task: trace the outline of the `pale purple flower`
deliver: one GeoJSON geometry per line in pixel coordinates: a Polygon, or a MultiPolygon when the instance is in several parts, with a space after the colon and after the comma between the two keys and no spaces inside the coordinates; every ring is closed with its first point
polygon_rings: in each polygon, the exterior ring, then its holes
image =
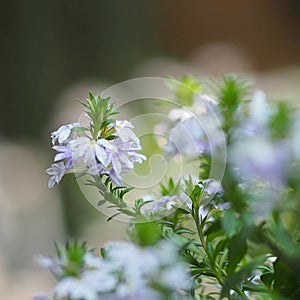
{"type": "Polygon", "coordinates": [[[75,126],[76,127],[81,125],[78,123],[69,123],[71,124],[64,125],[60,127],[59,128],[58,130],[51,133],[52,142],[53,146],[57,140],[59,144],[65,143],[69,138],[72,132],[72,130],[75,126]]]}
{"type": "Polygon", "coordinates": [[[85,283],[82,279],[73,277],[66,277],[59,282],[55,288],[54,292],[55,296],[55,299],[64,299],[68,298],[76,300],[84,299],[85,300],[97,300],[98,298],[97,291],[91,289],[90,286],[85,283]]]}
{"type": "Polygon", "coordinates": [[[113,124],[113,129],[114,127],[116,131],[116,135],[123,141],[121,142],[126,142],[134,140],[138,139],[137,138],[135,134],[131,129],[135,127],[127,120],[123,120],[121,121],[117,120],[115,124],[113,124]]]}
{"type": "Polygon", "coordinates": [[[86,173],[87,172],[89,174],[94,175],[92,176],[97,176],[98,174],[102,174],[106,172],[106,168],[100,163],[97,163],[93,164],[87,167],[86,173]]]}
{"type": "Polygon", "coordinates": [[[178,123],[170,130],[169,137],[169,141],[165,147],[166,152],[172,155],[174,155],[178,153],[191,156],[197,156],[205,151],[207,142],[205,140],[205,134],[202,127],[198,120],[194,118],[189,119],[178,123]]]}
{"type": "MultiPolygon", "coordinates": [[[[167,241],[162,241],[151,247],[140,247],[135,244],[127,242],[119,242],[113,243],[106,247],[106,253],[105,258],[97,257],[93,254],[89,252],[84,257],[84,265],[80,272],[76,277],[70,276],[65,277],[60,273],[60,281],[56,286],[54,291],[55,299],[60,300],[68,298],[75,300],[96,300],[100,299],[121,300],[155,299],[157,300],[164,299],[163,294],[158,290],[154,289],[152,284],[155,283],[160,285],[177,295],[182,295],[183,290],[191,288],[187,265],[179,259],[179,250],[176,245],[167,241]]],[[[63,264],[60,259],[54,260],[52,259],[43,261],[43,265],[51,269],[55,266],[63,264]]]]}
{"type": "Polygon", "coordinates": [[[115,124],[113,126],[116,130],[116,132],[120,131],[121,129],[128,128],[134,128],[133,124],[130,122],[126,120],[116,120],[115,124]]]}
{"type": "Polygon", "coordinates": [[[244,114],[241,114],[240,118],[241,123],[240,127],[236,129],[235,138],[245,138],[245,136],[255,136],[259,135],[268,138],[269,134],[268,123],[273,112],[273,109],[271,105],[268,105],[266,96],[264,92],[259,90],[257,90],[253,93],[251,101],[249,105],[249,116],[245,118],[244,114]]]}
{"type": "Polygon", "coordinates": [[[113,169],[112,169],[107,172],[109,173],[107,173],[112,181],[113,182],[118,186],[123,186],[123,178],[119,175],[121,174],[115,173],[117,172],[113,169]]]}
{"type": "Polygon", "coordinates": [[[123,173],[122,171],[123,167],[126,169],[131,169],[134,167],[133,164],[128,158],[124,152],[120,151],[116,148],[115,149],[115,150],[111,152],[111,159],[112,169],[117,173],[115,174],[119,174],[123,173]]]}
{"type": "Polygon", "coordinates": [[[95,269],[104,269],[108,267],[106,266],[104,260],[100,257],[96,256],[91,252],[87,252],[84,257],[84,260],[85,264],[88,268],[95,269]]]}
{"type": "Polygon", "coordinates": [[[154,215],[158,213],[161,214],[167,214],[171,213],[175,210],[180,207],[184,207],[190,210],[192,209],[192,202],[190,198],[186,193],[182,192],[178,195],[168,196],[163,196],[162,198],[155,200],[147,205],[143,207],[143,214],[148,215],[146,214],[154,215]]]}
{"type": "Polygon", "coordinates": [[[64,174],[71,172],[70,171],[90,174],[96,176],[100,174],[104,174],[110,177],[113,182],[117,185],[122,185],[123,181],[121,175],[128,172],[134,168],[134,162],[142,163],[146,158],[144,155],[134,152],[141,149],[140,141],[132,130],[133,126],[129,121],[117,121],[109,127],[115,129],[115,138],[111,140],[101,138],[96,140],[87,135],[79,136],[71,135],[73,127],[80,125],[77,122],[62,126],[56,131],[51,134],[53,145],[57,140],[60,145],[56,145],[52,148],[57,152],[53,160],[58,163],[53,164],[51,168],[47,169],[47,173],[53,176],[49,179],[49,187],[53,187],[55,183],[60,181],[64,174]]]}
{"type": "Polygon", "coordinates": [[[86,167],[93,165],[97,163],[96,159],[106,167],[111,161],[110,152],[106,151],[114,149],[113,145],[109,143],[109,141],[102,139],[96,140],[98,141],[93,140],[86,136],[82,136],[69,142],[71,150],[72,148],[74,162],[76,163],[81,160],[86,167]]]}
{"type": "Polygon", "coordinates": [[[243,123],[242,127],[236,134],[231,145],[229,156],[229,160],[232,166],[234,167],[237,178],[243,179],[239,181],[249,181],[253,182],[257,180],[266,181],[273,184],[278,185],[284,184],[287,166],[291,155],[289,147],[285,141],[273,141],[271,135],[269,128],[269,123],[270,119],[274,113],[274,107],[273,107],[267,103],[266,95],[261,91],[255,91],[249,106],[249,116],[243,123]]]}
{"type": "Polygon", "coordinates": [[[257,125],[257,127],[264,128],[267,124],[272,113],[272,108],[268,105],[266,95],[263,91],[259,90],[256,90],[253,94],[250,104],[249,111],[250,111],[250,115],[249,115],[251,122],[257,125]]]}
{"type": "Polygon", "coordinates": [[[247,138],[241,141],[234,143],[231,147],[229,158],[232,165],[235,168],[237,176],[247,178],[247,180],[266,180],[275,184],[281,184],[284,180],[288,157],[285,145],[280,143],[275,144],[267,139],[257,136],[249,138],[247,138]]]}
{"type": "Polygon", "coordinates": [[[91,290],[95,291],[97,293],[102,292],[100,293],[108,292],[116,288],[118,281],[117,277],[113,273],[114,270],[102,269],[98,268],[100,269],[88,270],[83,272],[81,276],[81,279],[84,284],[91,290]]]}
{"type": "Polygon", "coordinates": [[[209,197],[209,198],[217,194],[219,196],[223,193],[223,189],[220,182],[213,179],[205,179],[207,180],[202,180],[198,185],[203,189],[207,197],[209,197]]]}
{"type": "Polygon", "coordinates": [[[55,156],[54,159],[55,162],[62,160],[67,160],[65,165],[66,169],[70,169],[72,168],[74,164],[73,157],[73,152],[71,148],[67,145],[63,146],[59,145],[61,146],[56,146],[52,147],[54,150],[58,152],[55,156]]]}
{"type": "Polygon", "coordinates": [[[177,202],[178,196],[176,195],[174,196],[165,196],[158,200],[151,203],[151,210],[150,210],[152,214],[156,213],[160,210],[165,209],[168,211],[169,211],[175,207],[177,202]]]}
{"type": "Polygon", "coordinates": [[[56,278],[60,278],[64,273],[63,269],[63,265],[65,265],[66,264],[68,260],[66,256],[64,255],[60,256],[62,257],[56,258],[41,256],[37,257],[37,259],[36,259],[39,265],[50,270],[56,278]]]}
{"type": "Polygon", "coordinates": [[[50,175],[52,175],[51,176],[48,183],[48,187],[51,188],[56,184],[54,183],[59,183],[64,175],[65,175],[66,170],[65,166],[63,162],[58,162],[60,163],[56,163],[52,164],[52,166],[46,170],[46,173],[50,175]]]}
{"type": "Polygon", "coordinates": [[[215,99],[208,95],[202,95],[196,94],[194,100],[194,102],[192,106],[185,106],[181,108],[175,108],[171,110],[170,111],[168,115],[171,120],[178,121],[176,120],[184,121],[196,116],[199,116],[207,113],[209,107],[213,108],[217,103],[216,99],[215,99]]]}
{"type": "Polygon", "coordinates": [[[134,168],[134,162],[143,163],[141,162],[147,158],[144,155],[136,153],[135,150],[141,147],[134,141],[128,140],[127,142],[123,142],[120,138],[110,141],[102,138],[96,141],[85,136],[69,141],[69,146],[55,149],[61,151],[66,151],[57,154],[57,159],[66,158],[70,156],[75,166],[81,170],[85,168],[87,173],[94,175],[101,174],[107,174],[115,184],[122,185],[122,178],[120,175],[129,171],[134,168]]]}
{"type": "Polygon", "coordinates": [[[129,157],[129,160],[134,163],[135,162],[137,162],[141,164],[143,161],[147,159],[145,155],[137,153],[133,151],[128,151],[127,153],[129,157]]]}
{"type": "Polygon", "coordinates": [[[34,300],[50,300],[52,299],[48,296],[44,294],[40,294],[36,295],[33,299],[34,300]]]}
{"type": "Polygon", "coordinates": [[[109,153],[110,161],[110,165],[106,167],[106,170],[103,170],[103,173],[107,173],[115,184],[122,185],[122,179],[120,175],[128,172],[134,168],[134,162],[142,163],[146,158],[144,155],[136,153],[135,150],[141,147],[137,147],[137,143],[134,142],[133,147],[131,141],[126,142],[122,142],[119,138],[115,139],[111,149],[106,149],[109,153]]]}
{"type": "Polygon", "coordinates": [[[174,266],[170,266],[167,268],[163,269],[158,278],[157,279],[158,282],[164,286],[169,288],[170,289],[179,289],[181,288],[186,289],[191,287],[191,281],[189,275],[188,277],[187,268],[184,264],[175,264],[174,266]]]}
{"type": "Polygon", "coordinates": [[[177,122],[175,126],[170,130],[169,136],[169,140],[165,148],[166,152],[172,155],[180,154],[195,157],[202,153],[210,153],[214,148],[218,147],[224,143],[224,136],[219,123],[215,116],[209,113],[201,115],[192,117],[182,122],[177,122]]]}
{"type": "MultiPolygon", "coordinates": [[[[121,289],[124,296],[130,292],[134,295],[148,288],[147,283],[150,282],[156,282],[162,284],[171,290],[186,289],[190,288],[190,283],[186,265],[180,261],[177,246],[167,241],[161,241],[154,247],[140,248],[133,244],[127,243],[116,243],[112,245],[107,249],[109,261],[123,270],[125,279],[125,285],[117,287],[121,289]],[[167,282],[166,274],[172,278],[167,282]]],[[[121,296],[121,290],[117,291],[121,296]]]]}
{"type": "Polygon", "coordinates": [[[116,138],[114,141],[114,143],[119,150],[124,151],[137,151],[142,149],[140,143],[140,141],[132,131],[133,135],[128,135],[121,137],[116,138]]]}

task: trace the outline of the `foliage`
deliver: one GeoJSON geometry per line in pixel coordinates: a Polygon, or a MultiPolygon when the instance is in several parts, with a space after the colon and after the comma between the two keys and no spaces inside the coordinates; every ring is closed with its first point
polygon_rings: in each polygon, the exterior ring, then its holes
{"type": "MultiPolygon", "coordinates": [[[[136,284],[143,277],[142,290],[134,289],[125,295],[114,287],[109,290],[108,299],[148,299],[150,294],[155,299],[300,299],[300,265],[300,229],[299,224],[300,210],[299,199],[300,185],[299,150],[300,130],[299,113],[282,102],[268,103],[263,92],[253,91],[248,83],[236,76],[229,75],[219,84],[214,96],[205,96],[203,86],[191,77],[184,77],[182,83],[173,86],[175,101],[196,112],[197,97],[203,100],[204,113],[196,118],[206,118],[210,109],[219,117],[214,128],[216,136],[223,135],[226,144],[222,145],[219,139],[207,140],[207,136],[191,134],[191,139],[200,146],[193,154],[196,164],[200,165],[198,179],[186,173],[180,178],[171,178],[161,185],[160,198],[151,200],[145,198],[137,199],[131,207],[123,197],[127,192],[129,196],[131,188],[118,185],[119,180],[115,180],[110,170],[117,168],[112,158],[106,166],[97,153],[93,154],[100,171],[92,174],[88,184],[98,189],[103,198],[98,205],[109,202],[116,211],[110,219],[118,214],[127,214],[130,218],[128,234],[134,249],[131,255],[138,253],[144,257],[127,257],[132,267],[136,264],[136,284]],[[174,269],[160,257],[160,266],[155,268],[157,278],[166,278],[158,282],[147,273],[140,272],[140,259],[145,260],[145,269],[151,266],[147,250],[154,254],[163,244],[169,252],[165,255],[173,255],[180,264],[174,269]],[[210,178],[212,164],[221,165],[220,157],[225,145],[228,158],[224,166],[224,176],[222,182],[217,178],[210,178]],[[183,284],[178,291],[171,283],[180,278],[183,282],[187,275],[190,284],[183,284]],[[217,154],[212,158],[212,150],[217,154]]],[[[102,138],[112,143],[123,136],[114,124],[118,121],[109,117],[116,113],[109,101],[90,94],[90,99],[83,104],[91,121],[90,127],[71,127],[91,138],[96,144],[102,138]]],[[[75,243],[63,248],[57,246],[59,259],[66,257],[58,280],[69,276],[81,278],[86,262],[83,258],[87,251],[84,246],[80,246],[75,243]]],[[[174,129],[180,122],[192,131],[196,128],[192,120],[195,116],[191,114],[189,119],[174,121],[174,129]]],[[[115,262],[124,260],[124,253],[113,251],[115,262]]],[[[126,137],[132,137],[131,126],[125,120],[126,137]]],[[[101,299],[82,295],[78,298],[69,294],[68,299],[101,299]]],[[[100,250],[104,260],[110,252],[108,248],[100,250]]],[[[96,295],[101,296],[101,281],[96,289],[96,295]]],[[[169,135],[176,141],[176,130],[169,135]]],[[[61,136],[56,132],[52,137],[59,140],[61,136]]],[[[139,145],[139,141],[135,137],[130,141],[139,145]]],[[[108,146],[105,155],[111,157],[108,146]]],[[[188,153],[182,147],[182,156],[188,153]]],[[[122,273],[126,282],[128,274],[122,273]]],[[[114,159],[123,158],[121,154],[114,159]]],[[[85,164],[88,171],[91,166],[85,164]]],[[[61,299],[56,294],[55,299],[61,299]]]]}

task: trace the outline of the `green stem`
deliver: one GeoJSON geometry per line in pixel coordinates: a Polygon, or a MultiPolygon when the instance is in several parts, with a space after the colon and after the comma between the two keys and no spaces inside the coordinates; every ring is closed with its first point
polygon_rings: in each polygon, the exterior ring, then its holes
{"type": "Polygon", "coordinates": [[[237,287],[234,289],[243,299],[248,300],[250,299],[246,296],[246,295],[242,290],[240,287],[237,287]]]}
{"type": "MultiPolygon", "coordinates": [[[[198,208],[196,209],[195,209],[193,214],[193,218],[195,222],[199,238],[202,245],[204,251],[207,256],[208,257],[209,257],[209,253],[208,251],[206,242],[203,230],[203,227],[200,222],[199,213],[199,208],[198,208]]],[[[216,271],[215,266],[211,265],[210,266],[212,271],[219,284],[223,285],[223,281],[217,270],[216,271]]]]}
{"type": "MultiPolygon", "coordinates": [[[[195,222],[195,223],[200,241],[202,245],[204,251],[208,258],[209,254],[206,242],[205,236],[203,230],[203,226],[200,221],[199,214],[199,207],[196,208],[195,207],[192,216],[195,222]]],[[[215,264],[215,261],[214,264],[210,263],[211,270],[219,284],[223,285],[224,280],[222,275],[227,276],[227,274],[220,268],[223,266],[219,266],[215,264]],[[222,270],[220,274],[219,269],[222,270]]],[[[243,298],[241,299],[249,300],[249,299],[239,286],[238,286],[233,289],[243,298]]],[[[222,264],[224,259],[225,258],[222,258],[222,264]]]]}

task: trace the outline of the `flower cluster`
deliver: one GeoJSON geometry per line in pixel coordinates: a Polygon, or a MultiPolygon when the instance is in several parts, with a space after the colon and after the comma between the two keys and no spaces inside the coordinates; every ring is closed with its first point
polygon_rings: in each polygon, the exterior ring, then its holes
{"type": "Polygon", "coordinates": [[[78,123],[73,123],[62,126],[51,134],[53,148],[57,153],[54,158],[54,164],[46,171],[51,177],[49,181],[49,188],[53,187],[55,183],[59,183],[63,176],[67,173],[79,173],[90,174],[94,176],[101,175],[107,175],[118,186],[122,186],[122,179],[121,175],[128,172],[133,169],[135,162],[142,163],[146,158],[145,156],[136,152],[141,149],[140,141],[132,130],[133,126],[131,123],[125,120],[121,121],[109,119],[110,116],[117,113],[107,99],[101,99],[101,97],[90,94],[90,99],[88,102],[86,114],[91,124],[87,127],[83,127],[78,123]],[[103,112],[99,115],[99,111],[103,112]]]}
{"type": "Polygon", "coordinates": [[[241,125],[236,131],[233,138],[233,142],[230,151],[230,161],[237,171],[237,176],[246,178],[247,182],[255,180],[266,181],[279,185],[283,183],[286,176],[285,171],[288,161],[291,156],[290,146],[286,141],[284,137],[273,137],[270,126],[274,117],[279,113],[280,107],[267,103],[266,95],[261,91],[255,91],[252,96],[249,106],[249,116],[241,116],[241,125]]]}
{"type": "MultiPolygon", "coordinates": [[[[223,138],[223,134],[219,120],[217,117],[218,111],[216,99],[206,95],[196,95],[191,106],[184,106],[179,109],[172,109],[169,113],[169,117],[173,124],[172,128],[167,132],[163,133],[168,135],[168,142],[165,147],[165,151],[171,155],[179,154],[183,155],[187,155],[192,157],[196,157],[203,153],[208,153],[221,144],[223,138]]],[[[157,128],[162,128],[166,127],[163,123],[157,128]]]]}
{"type": "Polygon", "coordinates": [[[223,190],[221,183],[217,181],[212,179],[208,179],[199,181],[194,178],[187,179],[180,179],[177,185],[172,187],[172,180],[169,181],[169,187],[162,186],[164,196],[158,198],[154,196],[148,196],[144,198],[148,203],[143,207],[142,211],[145,216],[149,219],[154,218],[160,218],[171,214],[179,208],[187,210],[191,212],[193,208],[193,203],[191,197],[189,196],[190,192],[187,185],[193,186],[193,188],[198,187],[202,192],[201,201],[201,214],[203,215],[207,214],[207,206],[208,204],[215,207],[225,208],[224,209],[228,208],[228,203],[223,203],[220,206],[218,202],[217,204],[217,199],[222,196],[223,190]]]}
{"type": "Polygon", "coordinates": [[[169,241],[162,241],[155,246],[142,248],[134,244],[126,242],[113,243],[102,249],[103,257],[96,256],[91,252],[86,250],[84,245],[70,244],[65,248],[59,247],[59,257],[55,259],[42,256],[39,260],[41,265],[50,269],[53,273],[60,281],[55,288],[54,293],[54,299],[72,299],[77,300],[81,299],[90,300],[104,299],[115,300],[136,300],[140,299],[149,300],[163,300],[167,296],[171,299],[186,299],[184,290],[188,290],[191,287],[187,265],[180,260],[178,247],[169,241]]]}

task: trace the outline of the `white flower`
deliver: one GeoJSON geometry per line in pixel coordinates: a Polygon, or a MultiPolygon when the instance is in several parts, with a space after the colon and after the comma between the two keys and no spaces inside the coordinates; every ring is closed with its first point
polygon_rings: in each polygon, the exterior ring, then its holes
{"type": "Polygon", "coordinates": [[[205,179],[207,180],[203,180],[199,183],[199,187],[203,189],[205,193],[205,198],[202,200],[210,200],[216,195],[221,195],[224,191],[220,182],[216,180],[212,179],[205,179]]]}
{"type": "Polygon", "coordinates": [[[67,141],[71,134],[74,127],[80,126],[80,124],[78,123],[72,123],[65,125],[61,126],[58,130],[51,133],[52,142],[53,146],[57,140],[58,141],[60,145],[61,144],[67,141]]]}
{"type": "Polygon", "coordinates": [[[178,263],[170,267],[163,269],[159,277],[160,278],[157,278],[158,282],[167,287],[171,289],[187,289],[191,288],[191,282],[187,272],[187,267],[183,264],[178,264],[178,263]]]}
{"type": "Polygon", "coordinates": [[[127,142],[131,140],[136,140],[137,138],[135,134],[135,133],[130,129],[135,127],[127,120],[123,120],[121,121],[117,120],[115,124],[114,125],[115,131],[116,129],[116,134],[123,142],[127,142]]]}
{"type": "Polygon", "coordinates": [[[231,163],[237,169],[237,176],[242,176],[248,179],[256,180],[257,178],[279,184],[283,182],[284,173],[288,156],[284,145],[277,144],[277,146],[267,139],[257,136],[255,136],[235,143],[232,145],[229,158],[231,163]]]}
{"type": "Polygon", "coordinates": [[[184,109],[184,108],[175,108],[171,110],[168,115],[172,120],[177,121],[177,120],[184,121],[192,117],[193,115],[189,109],[189,108],[184,109]]]}
{"type": "Polygon", "coordinates": [[[171,154],[183,154],[192,156],[196,156],[204,152],[206,146],[206,142],[204,141],[205,135],[203,130],[199,121],[194,118],[189,119],[184,121],[176,124],[170,131],[169,136],[169,141],[165,148],[166,151],[171,154]]]}
{"type": "Polygon", "coordinates": [[[149,247],[141,248],[133,244],[124,242],[117,243],[110,245],[107,249],[107,259],[118,269],[122,270],[123,276],[123,282],[119,284],[116,291],[117,295],[125,297],[132,296],[130,299],[136,299],[138,295],[143,296],[145,291],[149,289],[149,295],[155,291],[150,289],[148,283],[152,282],[156,282],[171,290],[182,288],[189,288],[190,286],[188,279],[188,272],[185,264],[178,260],[179,256],[177,246],[167,241],[163,241],[153,247],[149,247]],[[168,280],[167,276],[170,276],[170,280],[168,280]]]}
{"type": "Polygon", "coordinates": [[[93,269],[93,268],[98,269],[102,268],[104,263],[102,258],[96,256],[90,252],[87,252],[84,257],[84,261],[86,266],[93,269]]]}
{"type": "Polygon", "coordinates": [[[70,148],[72,149],[74,162],[76,164],[80,160],[82,160],[85,166],[97,165],[96,158],[105,166],[109,164],[111,160],[110,152],[106,150],[113,150],[116,148],[105,139],[100,139],[96,141],[84,136],[76,138],[70,142],[70,148]]]}
{"type": "Polygon", "coordinates": [[[116,288],[118,281],[116,277],[114,275],[107,272],[109,270],[98,269],[100,270],[91,270],[85,271],[82,275],[81,279],[85,286],[86,285],[91,291],[93,291],[96,293],[102,292],[100,293],[108,292],[116,288]]]}
{"type": "Polygon", "coordinates": [[[61,180],[64,174],[72,172],[78,173],[89,174],[95,176],[102,174],[108,175],[116,185],[121,186],[123,182],[121,175],[128,172],[134,168],[134,162],[142,163],[146,158],[144,155],[134,152],[141,149],[140,141],[131,129],[134,127],[130,122],[125,120],[118,121],[108,126],[108,130],[113,129],[116,131],[112,139],[101,138],[97,139],[92,139],[90,134],[87,134],[85,131],[81,132],[85,135],[78,135],[71,136],[72,130],[75,126],[79,126],[79,122],[61,126],[59,129],[51,134],[53,145],[57,140],[60,145],[56,145],[52,148],[57,152],[54,158],[54,162],[60,162],[51,166],[46,172],[51,175],[48,186],[52,187],[61,180]]]}
{"type": "Polygon", "coordinates": [[[51,176],[48,183],[48,187],[51,188],[56,184],[54,183],[59,183],[64,175],[66,171],[65,166],[63,162],[59,162],[59,163],[52,164],[52,166],[46,170],[46,173],[50,175],[52,175],[51,176]]]}
{"type": "Polygon", "coordinates": [[[175,108],[171,110],[170,111],[168,115],[172,120],[177,121],[177,120],[184,121],[194,117],[202,115],[208,112],[208,108],[212,105],[216,106],[217,102],[215,99],[208,95],[202,95],[196,94],[193,105],[191,106],[185,106],[181,108],[175,108]]]}
{"type": "Polygon", "coordinates": [[[250,111],[250,116],[251,122],[255,123],[258,126],[262,128],[266,125],[270,117],[271,113],[271,107],[267,105],[267,100],[266,95],[263,91],[259,90],[256,90],[253,94],[249,109],[250,111]]]}
{"type": "Polygon", "coordinates": [[[50,257],[46,257],[42,256],[37,257],[37,260],[38,264],[45,268],[47,268],[53,273],[55,277],[60,278],[64,273],[62,266],[66,264],[67,262],[67,257],[64,255],[62,255],[59,259],[50,257]]]}
{"type": "Polygon", "coordinates": [[[143,214],[147,215],[148,214],[152,215],[157,213],[162,214],[167,214],[171,213],[175,210],[180,207],[184,207],[191,210],[192,208],[192,202],[189,196],[183,192],[182,191],[179,195],[169,196],[165,196],[157,200],[155,200],[147,205],[143,207],[143,214]]]}
{"type": "MultiPolygon", "coordinates": [[[[164,299],[163,294],[159,291],[153,288],[152,284],[156,283],[175,293],[182,292],[182,289],[187,289],[191,286],[187,282],[188,272],[185,264],[179,260],[178,247],[168,241],[161,241],[157,245],[149,247],[139,247],[138,245],[128,242],[120,242],[114,243],[106,247],[106,254],[104,258],[94,256],[91,252],[86,253],[84,257],[84,266],[76,277],[71,276],[63,277],[61,273],[58,279],[61,279],[55,288],[54,293],[57,300],[69,299],[76,300],[96,300],[100,299],[121,300],[136,300],[141,299],[146,300],[157,300],[164,299]]],[[[48,260],[43,259],[42,263],[51,269],[56,266],[61,265],[61,261],[52,259],[48,260]]]]}
{"type": "Polygon", "coordinates": [[[129,158],[131,162],[135,162],[142,163],[144,159],[145,160],[147,159],[145,155],[137,153],[133,151],[128,151],[127,153],[129,156],[129,158]]]}
{"type": "Polygon", "coordinates": [[[107,273],[100,269],[98,270],[88,270],[83,273],[80,278],[71,277],[67,277],[61,280],[58,284],[55,289],[55,296],[59,299],[64,299],[69,296],[71,300],[72,299],[81,300],[81,299],[88,300],[94,300],[99,299],[99,293],[104,293],[109,292],[116,288],[118,281],[116,277],[112,274],[107,273]]]}
{"type": "Polygon", "coordinates": [[[91,289],[89,285],[85,284],[87,283],[82,280],[74,277],[66,277],[59,282],[55,288],[54,293],[55,291],[55,298],[60,299],[70,298],[71,299],[78,300],[82,299],[87,300],[98,300],[97,291],[91,289]]]}

